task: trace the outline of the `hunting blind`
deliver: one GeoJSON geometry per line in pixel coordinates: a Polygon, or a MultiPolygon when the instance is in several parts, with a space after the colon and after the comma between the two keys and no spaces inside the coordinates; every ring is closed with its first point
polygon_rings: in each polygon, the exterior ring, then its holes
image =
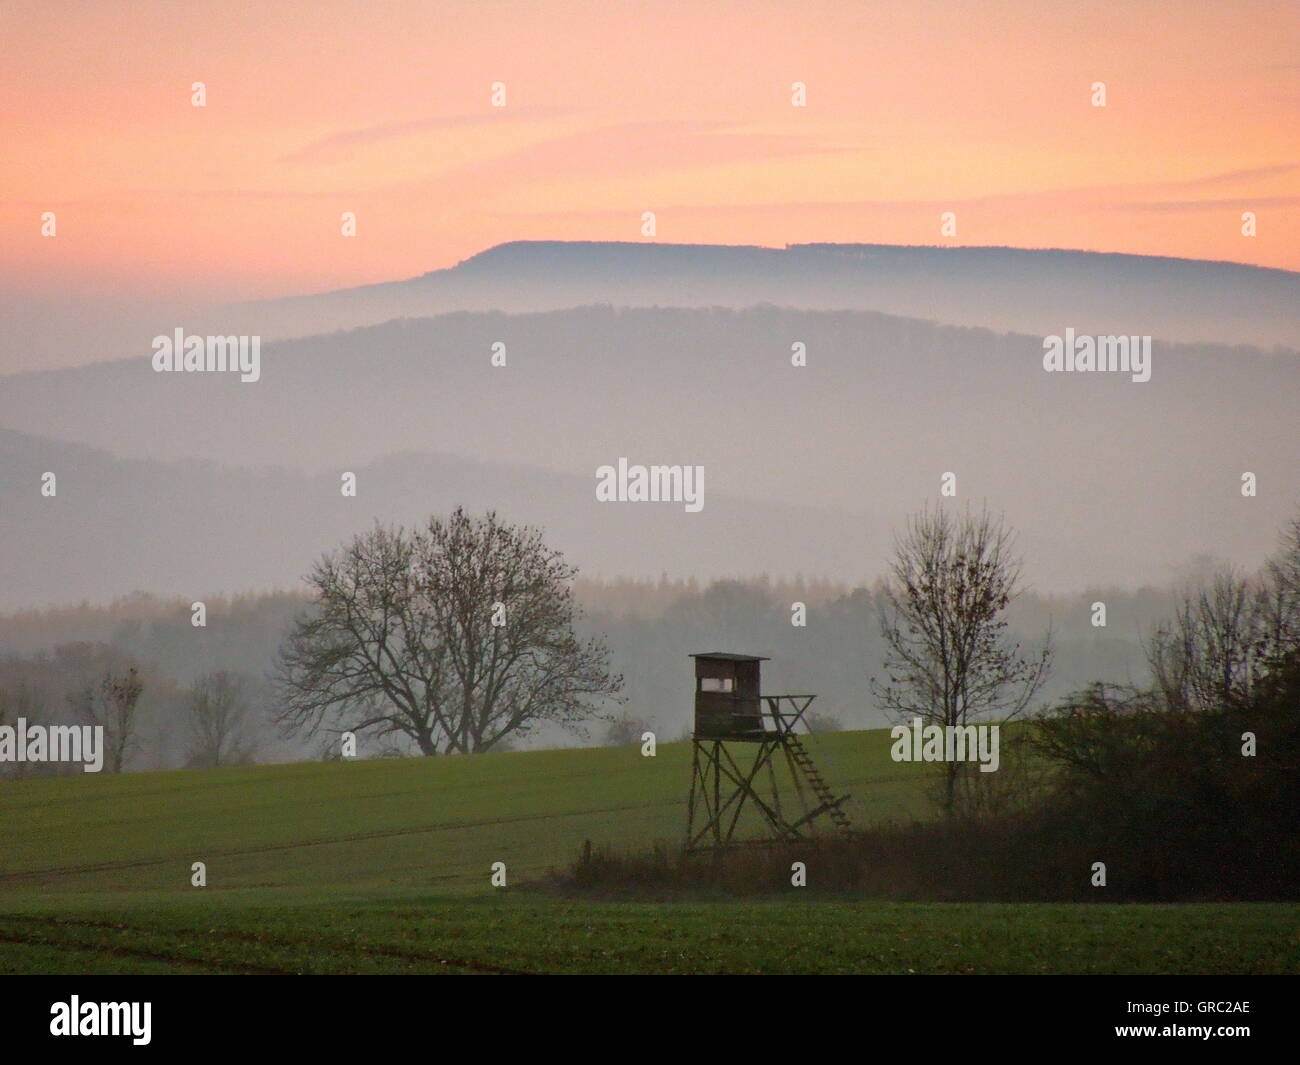
{"type": "Polygon", "coordinates": [[[764,657],[720,652],[694,653],[696,677],[692,780],[688,806],[687,849],[731,844],[745,806],[751,802],[777,839],[799,839],[823,813],[841,830],[849,828],[849,819],[841,808],[848,795],[835,798],[796,731],[815,695],[765,695],[761,693],[761,667],[764,657]],[[783,809],[775,762],[783,758],[789,770],[800,809],[797,813],[783,809]],[[746,750],[753,750],[752,763],[746,756],[746,750]],[[767,787],[762,787],[765,770],[767,787]]]}

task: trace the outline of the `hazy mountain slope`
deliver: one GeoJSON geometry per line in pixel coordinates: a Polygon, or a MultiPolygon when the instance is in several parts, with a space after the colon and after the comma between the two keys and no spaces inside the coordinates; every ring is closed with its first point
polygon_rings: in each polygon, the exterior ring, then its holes
{"type": "Polygon", "coordinates": [[[275,337],[300,336],[458,310],[527,312],[602,303],[618,306],[717,306],[741,308],[763,303],[810,309],[862,309],[1025,333],[1057,333],[1072,325],[1078,332],[1150,334],[1168,340],[1295,345],[1300,334],[1300,274],[1229,263],[1060,250],[872,245],[793,245],[783,249],[732,246],[581,242],[515,242],[497,246],[449,268],[404,281],[229,308],[211,319],[215,330],[275,337]]]}
{"type": "Polygon", "coordinates": [[[204,458],[238,465],[345,468],[399,450],[437,451],[590,475],[596,466],[626,454],[635,461],[709,463],[715,490],[783,501],[845,506],[845,486],[868,472],[876,488],[924,490],[958,460],[1068,463],[1076,449],[1092,465],[1160,461],[1169,452],[1184,468],[1241,450],[1241,459],[1292,458],[1297,440],[1295,398],[1300,395],[1300,360],[1293,352],[1155,344],[1151,381],[1135,384],[1124,374],[1046,374],[1041,338],[938,325],[865,312],[589,308],[516,316],[496,312],[396,321],[377,327],[266,345],[257,383],[242,383],[232,374],[154,373],[147,357],[62,371],[0,377],[0,427],[73,441],[134,458],[204,458]],[[806,345],[808,366],[791,366],[791,344],[806,345]],[[495,342],[506,345],[507,366],[491,366],[495,342]],[[925,469],[925,489],[910,486],[925,469]]]}
{"type": "Polygon", "coordinates": [[[377,515],[409,518],[462,501],[500,507],[553,528],[580,564],[606,573],[711,575],[762,570],[873,578],[904,515],[937,496],[942,472],[958,474],[958,501],[989,502],[1019,526],[1031,576],[1049,587],[1165,579],[1171,563],[1205,551],[1254,565],[1300,498],[1299,358],[1244,349],[1156,345],[1151,381],[1139,385],[1120,375],[1045,374],[1040,340],[859,313],[588,308],[540,315],[456,314],[269,346],[258,384],[204,374],[155,374],[146,360],[0,379],[0,426],[92,443],[130,459],[203,458],[229,466],[302,466],[312,477],[118,464],[101,455],[77,475],[99,495],[55,529],[40,506],[70,506],[72,479],[61,476],[60,499],[46,502],[35,493],[49,445],[8,438],[3,496],[6,578],[24,588],[9,604],[88,597],[144,586],[158,590],[255,588],[292,579],[318,550],[377,515]],[[679,504],[596,504],[595,470],[624,456],[636,462],[704,465],[706,502],[703,514],[686,514],[679,504]],[[92,545],[159,542],[159,557],[118,573],[128,555],[79,547],[72,530],[92,545]],[[377,464],[354,501],[338,497],[339,472],[377,464]],[[1259,496],[1245,500],[1238,492],[1243,470],[1258,475],[1259,496]],[[383,457],[402,450],[442,454],[402,465],[383,457]],[[494,369],[488,357],[496,339],[507,344],[508,366],[494,369]],[[808,366],[790,366],[790,344],[807,344],[808,366]]]}
{"type": "Polygon", "coordinates": [[[788,569],[786,563],[801,558],[835,572],[867,574],[878,564],[862,534],[862,520],[809,508],[767,505],[713,492],[703,513],[687,514],[680,505],[614,505],[595,502],[592,478],[489,464],[442,455],[399,455],[351,468],[359,480],[356,498],[343,498],[338,474],[305,475],[276,469],[253,471],[209,463],[122,460],[100,451],[0,430],[0,494],[5,512],[0,534],[0,609],[82,601],[100,602],[138,590],[189,597],[296,586],[312,560],[377,519],[412,523],[462,504],[479,511],[494,508],[513,519],[543,525],[548,539],[590,574],[656,575],[663,571],[726,575],[788,569]],[[44,471],[57,473],[57,496],[48,499],[39,493],[44,471]]]}

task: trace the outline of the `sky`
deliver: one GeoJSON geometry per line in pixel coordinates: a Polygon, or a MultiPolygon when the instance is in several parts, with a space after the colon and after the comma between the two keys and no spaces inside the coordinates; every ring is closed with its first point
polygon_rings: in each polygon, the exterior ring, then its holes
{"type": "Polygon", "coordinates": [[[1061,247],[1226,260],[1300,270],[1300,6],[1293,2],[814,2],[499,2],[135,3],[41,1],[0,4],[0,308],[27,308],[24,329],[73,307],[114,307],[164,297],[204,304],[317,291],[414,276],[514,239],[642,240],[642,213],[655,212],[657,241],[774,245],[814,241],[1061,247]],[[1256,212],[1257,236],[1241,235],[1241,212],[1256,212]],[[355,212],[356,237],[341,236],[341,215],[355,212]],[[956,236],[940,234],[944,211],[956,213],[956,236]],[[56,237],[40,234],[45,211],[56,213],[56,237]],[[806,85],[806,107],[792,106],[792,83],[806,85]],[[192,83],[202,81],[207,106],[192,106],[192,83]],[[1093,107],[1093,83],[1105,83],[1106,107],[1093,107]],[[505,107],[492,107],[493,83],[505,85],[505,107]]]}

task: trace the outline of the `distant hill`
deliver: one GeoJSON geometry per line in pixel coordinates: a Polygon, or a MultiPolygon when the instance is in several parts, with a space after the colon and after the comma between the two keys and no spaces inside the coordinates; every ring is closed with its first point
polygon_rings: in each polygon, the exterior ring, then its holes
{"type": "Polygon", "coordinates": [[[461,313],[267,345],[261,381],[152,371],[147,358],[70,370],[0,378],[0,424],[16,431],[0,440],[0,542],[7,560],[3,606],[101,598],[139,588],[179,594],[283,587],[319,552],[375,518],[412,520],[463,501],[542,524],[586,571],[610,575],[802,573],[857,581],[876,577],[904,517],[938,494],[941,473],[958,474],[958,501],[1002,509],[1019,531],[1031,578],[1047,589],[1166,581],[1173,565],[1205,552],[1256,565],[1300,499],[1299,357],[1244,348],[1156,344],[1151,381],[1137,385],[1124,376],[1044,374],[1040,339],[861,313],[768,309],[586,309],[526,315],[461,313]],[[704,465],[706,504],[700,515],[673,504],[598,504],[595,470],[624,456],[635,462],[704,465]],[[39,475],[59,471],[59,498],[40,498],[39,475]],[[359,473],[358,498],[340,498],[339,475],[359,473]],[[1257,474],[1258,497],[1240,496],[1242,472],[1257,474]],[[791,343],[806,344],[808,366],[790,365],[791,343]],[[507,367],[489,364],[495,341],[506,344],[507,367]]]}
{"type": "Polygon", "coordinates": [[[420,276],[336,291],[220,307],[141,294],[132,296],[35,300],[24,292],[0,292],[0,367],[64,366],[149,355],[152,337],[182,327],[198,333],[258,335],[268,340],[300,337],[461,311],[527,313],[597,305],[620,307],[721,307],[743,309],[761,305],[814,310],[864,310],[1040,336],[1070,328],[1086,333],[1151,335],[1166,341],[1300,346],[1300,273],[1233,263],[1052,249],[816,244],[771,247],[599,242],[521,241],[498,245],[459,263],[420,276]]]}
{"type": "Polygon", "coordinates": [[[414,523],[463,504],[477,511],[495,509],[514,520],[542,525],[549,541],[589,574],[653,576],[665,571],[720,575],[776,571],[810,551],[829,571],[850,573],[873,572],[879,560],[864,553],[858,519],[824,510],[759,503],[722,492],[708,493],[705,511],[688,515],[681,506],[602,505],[594,499],[594,477],[568,476],[522,466],[504,466],[445,455],[398,455],[351,467],[358,480],[357,498],[343,498],[338,473],[308,475],[281,469],[248,470],[199,461],[147,461],[116,458],[102,451],[0,430],[0,498],[4,502],[3,545],[5,580],[0,586],[0,610],[59,603],[102,602],[136,591],[191,597],[277,588],[297,588],[313,560],[376,521],[414,523]],[[39,490],[43,472],[56,472],[57,496],[42,497],[39,490]]]}
{"type": "Polygon", "coordinates": [[[587,305],[743,308],[765,303],[803,309],[870,310],[949,323],[1036,334],[1059,333],[1069,326],[1079,332],[1151,335],[1167,340],[1295,346],[1300,335],[1300,273],[1231,263],[1047,249],[817,244],[792,245],[785,248],[644,243],[519,241],[496,246],[456,265],[411,279],[301,297],[232,307],[213,317],[213,329],[271,337],[299,336],[370,325],[401,317],[424,317],[458,310],[528,312],[587,305]]]}

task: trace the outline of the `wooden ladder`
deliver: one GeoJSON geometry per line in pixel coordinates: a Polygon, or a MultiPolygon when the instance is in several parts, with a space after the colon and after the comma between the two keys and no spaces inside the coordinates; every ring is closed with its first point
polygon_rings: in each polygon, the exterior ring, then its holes
{"type": "Polygon", "coordinates": [[[786,744],[792,759],[808,781],[814,794],[821,804],[808,818],[824,811],[828,812],[836,827],[842,830],[849,830],[852,824],[846,813],[840,807],[849,795],[836,799],[798,735],[792,732],[786,735],[786,744]]]}

